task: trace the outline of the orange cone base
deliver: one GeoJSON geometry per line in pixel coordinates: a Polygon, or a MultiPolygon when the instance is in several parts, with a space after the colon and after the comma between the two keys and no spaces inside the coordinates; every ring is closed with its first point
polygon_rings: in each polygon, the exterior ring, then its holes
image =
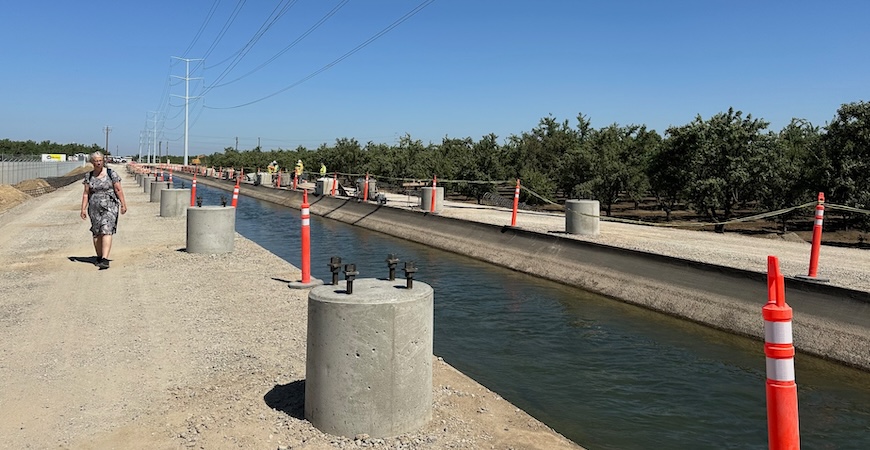
{"type": "Polygon", "coordinates": [[[794,278],[806,281],[808,281],[820,283],[826,283],[830,282],[830,279],[817,277],[812,277],[805,275],[796,275],[794,278]]]}
{"type": "Polygon", "coordinates": [[[311,277],[309,283],[304,283],[300,280],[294,281],[288,283],[288,287],[292,289],[308,289],[314,287],[325,284],[322,280],[311,277]]]}

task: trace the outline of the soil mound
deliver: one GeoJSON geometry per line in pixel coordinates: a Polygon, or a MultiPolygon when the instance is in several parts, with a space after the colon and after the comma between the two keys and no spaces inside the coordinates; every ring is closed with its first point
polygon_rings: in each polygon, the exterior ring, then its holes
{"type": "Polygon", "coordinates": [[[75,169],[64,175],[64,177],[66,177],[80,175],[93,170],[93,165],[89,163],[81,167],[79,167],[75,169]]]}
{"type": "Polygon", "coordinates": [[[36,190],[42,188],[48,188],[52,186],[49,183],[42,179],[31,179],[27,180],[24,180],[12,186],[20,191],[25,192],[32,190],[36,190]]]}
{"type": "Polygon", "coordinates": [[[785,233],[781,236],[783,240],[790,242],[807,242],[806,240],[801,237],[797,234],[792,232],[787,232],[789,233],[785,233]]]}
{"type": "Polygon", "coordinates": [[[13,207],[30,199],[32,197],[9,185],[0,185],[0,213],[13,207]]]}

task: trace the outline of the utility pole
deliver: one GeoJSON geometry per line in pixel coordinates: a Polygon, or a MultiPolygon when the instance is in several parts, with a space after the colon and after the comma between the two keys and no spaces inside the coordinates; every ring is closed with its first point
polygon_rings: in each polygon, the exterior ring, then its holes
{"type": "Polygon", "coordinates": [[[238,137],[236,137],[235,140],[235,151],[238,151],[238,137]]]}
{"type": "Polygon", "coordinates": [[[258,139],[257,150],[261,150],[260,145],[260,137],[258,137],[258,139]]]}
{"type": "MultiPolygon", "coordinates": [[[[189,81],[194,78],[189,78],[189,65],[190,61],[200,61],[203,59],[188,59],[177,57],[171,57],[173,58],[182,60],[186,62],[186,73],[185,77],[172,76],[176,78],[181,78],[185,80],[185,96],[183,97],[185,100],[185,119],[184,142],[184,153],[183,164],[188,166],[188,131],[189,125],[188,121],[189,113],[189,101],[191,98],[189,95],[189,81]]],[[[198,98],[197,96],[192,98],[198,98]]]]}
{"type": "Polygon", "coordinates": [[[151,151],[149,151],[148,164],[153,163],[153,155],[156,151],[156,147],[157,135],[156,131],[157,123],[157,117],[158,111],[151,111],[154,115],[153,122],[154,122],[153,126],[153,130],[151,151]]]}
{"type": "Polygon", "coordinates": [[[141,163],[142,161],[142,152],[143,140],[143,136],[145,132],[143,129],[141,132],[140,130],[139,141],[139,150],[137,162],[141,163]]]}
{"type": "Polygon", "coordinates": [[[104,129],[106,137],[105,153],[107,157],[109,153],[109,134],[111,130],[111,127],[107,126],[104,129]]]}

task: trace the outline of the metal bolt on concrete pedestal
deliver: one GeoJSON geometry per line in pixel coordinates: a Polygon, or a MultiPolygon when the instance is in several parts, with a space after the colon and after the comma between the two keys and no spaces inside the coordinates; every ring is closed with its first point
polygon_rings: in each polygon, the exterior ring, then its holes
{"type": "Polygon", "coordinates": [[[413,289],[413,278],[414,274],[417,270],[416,266],[414,261],[405,262],[404,269],[406,280],[406,289],[413,289]]]}
{"type": "Polygon", "coordinates": [[[346,264],[344,267],[344,271],[346,282],[346,294],[353,294],[353,281],[359,273],[356,269],[355,264],[346,264]]]}
{"type": "Polygon", "coordinates": [[[339,278],[339,272],[342,266],[341,262],[341,258],[337,256],[332,256],[328,265],[332,274],[332,285],[337,285],[339,278]]]}
{"type": "Polygon", "coordinates": [[[388,254],[386,261],[388,265],[389,273],[388,278],[391,282],[395,280],[395,270],[399,261],[395,254],[388,254]]]}

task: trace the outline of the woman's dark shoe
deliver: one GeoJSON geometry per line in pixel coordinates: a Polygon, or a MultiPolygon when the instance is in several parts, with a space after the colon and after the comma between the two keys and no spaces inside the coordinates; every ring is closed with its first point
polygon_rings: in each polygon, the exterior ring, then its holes
{"type": "Polygon", "coordinates": [[[96,265],[101,270],[108,269],[109,267],[109,260],[102,258],[100,258],[96,265]]]}

